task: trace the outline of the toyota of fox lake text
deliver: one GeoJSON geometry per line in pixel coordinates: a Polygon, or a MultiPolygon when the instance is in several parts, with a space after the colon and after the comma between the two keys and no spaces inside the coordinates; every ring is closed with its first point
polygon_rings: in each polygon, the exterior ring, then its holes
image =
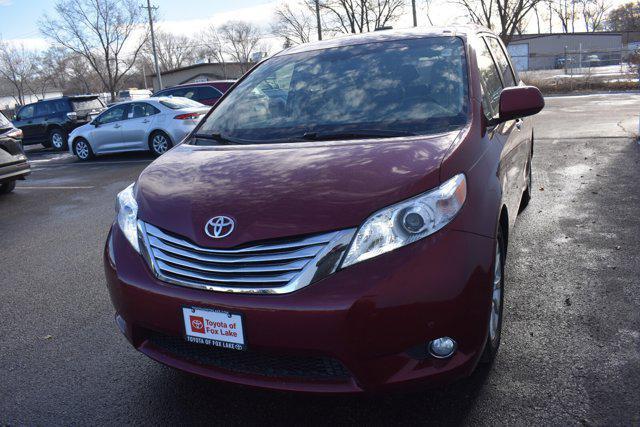
{"type": "Polygon", "coordinates": [[[222,97],[185,140],[147,166],[135,182],[118,194],[115,220],[104,247],[105,270],[117,326],[135,348],[156,361],[193,374],[220,381],[272,389],[326,393],[355,393],[444,384],[471,374],[479,363],[491,364],[499,349],[503,319],[504,266],[516,216],[532,196],[533,116],[545,106],[539,89],[522,84],[501,41],[488,31],[477,27],[375,32],[292,47],[258,64],[222,97]]]}

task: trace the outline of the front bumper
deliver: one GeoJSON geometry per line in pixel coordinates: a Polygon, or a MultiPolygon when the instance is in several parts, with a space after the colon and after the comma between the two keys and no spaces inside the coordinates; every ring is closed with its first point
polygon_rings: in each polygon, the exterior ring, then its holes
{"type": "Polygon", "coordinates": [[[491,277],[495,240],[477,235],[444,229],[432,236],[400,249],[349,267],[293,293],[281,295],[228,294],[181,287],[161,282],[154,277],[143,258],[133,250],[118,228],[113,226],[105,249],[105,271],[118,325],[133,346],[150,357],[169,366],[216,380],[281,390],[344,393],[383,390],[414,385],[440,385],[468,375],[473,371],[482,352],[486,338],[490,303],[491,277]],[[244,314],[245,339],[251,354],[227,353],[219,357],[208,358],[197,344],[180,345],[183,334],[182,306],[215,308],[244,314]],[[428,356],[425,350],[426,342],[442,336],[450,336],[458,342],[457,352],[449,359],[441,360],[428,356]],[[326,371],[337,375],[303,375],[307,367],[315,372],[316,363],[329,367],[326,371]],[[290,363],[301,369],[290,370],[264,367],[266,360],[281,365],[290,363]],[[247,358],[257,368],[246,369],[247,358]]]}
{"type": "Polygon", "coordinates": [[[21,155],[19,156],[14,156],[13,162],[6,164],[0,164],[0,184],[9,181],[20,179],[24,179],[31,172],[30,165],[27,160],[25,156],[21,155]]]}

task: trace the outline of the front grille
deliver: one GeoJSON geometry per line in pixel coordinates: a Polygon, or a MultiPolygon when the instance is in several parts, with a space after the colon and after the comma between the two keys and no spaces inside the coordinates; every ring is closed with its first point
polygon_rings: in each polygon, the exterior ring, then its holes
{"type": "Polygon", "coordinates": [[[177,284],[216,290],[224,286],[226,290],[241,289],[271,289],[285,286],[297,277],[309,263],[326,249],[328,243],[337,236],[341,236],[343,232],[333,232],[317,235],[277,241],[231,249],[216,249],[201,247],[181,237],[166,232],[147,223],[141,223],[148,258],[159,278],[177,284]]]}
{"type": "Polygon", "coordinates": [[[325,357],[311,356],[313,357],[272,354],[249,350],[245,351],[232,350],[187,342],[179,337],[165,335],[153,332],[149,337],[149,341],[155,346],[176,357],[202,365],[215,367],[232,372],[270,377],[326,381],[347,381],[350,376],[345,367],[337,360],[325,357]]]}

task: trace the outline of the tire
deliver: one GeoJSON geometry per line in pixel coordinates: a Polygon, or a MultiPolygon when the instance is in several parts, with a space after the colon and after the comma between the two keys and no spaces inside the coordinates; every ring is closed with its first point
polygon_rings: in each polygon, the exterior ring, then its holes
{"type": "Polygon", "coordinates": [[[0,184],[0,194],[7,194],[11,192],[15,189],[16,183],[15,179],[11,181],[3,183],[5,184],[0,184]]]}
{"type": "Polygon", "coordinates": [[[90,145],[86,139],[82,138],[77,138],[73,143],[73,150],[77,157],[82,161],[87,161],[93,159],[95,156],[90,145]]]}
{"type": "Polygon", "coordinates": [[[527,185],[525,191],[522,196],[519,211],[523,211],[528,205],[532,197],[533,180],[532,173],[532,159],[530,155],[526,166],[527,170],[527,185]]]}
{"type": "Polygon", "coordinates": [[[491,287],[491,308],[488,321],[488,331],[487,338],[482,356],[480,362],[484,364],[492,364],[496,357],[500,344],[503,319],[504,293],[504,269],[506,249],[506,243],[503,235],[502,226],[498,231],[496,246],[496,252],[494,264],[494,272],[491,287]]]}
{"type": "Polygon", "coordinates": [[[67,140],[66,142],[67,137],[66,133],[60,128],[54,128],[49,132],[48,139],[48,145],[57,151],[63,151],[67,149],[67,140]]]}
{"type": "Polygon", "coordinates": [[[149,140],[149,148],[153,155],[157,157],[163,154],[170,149],[173,145],[171,140],[169,136],[165,133],[161,131],[155,131],[150,135],[149,140]]]}

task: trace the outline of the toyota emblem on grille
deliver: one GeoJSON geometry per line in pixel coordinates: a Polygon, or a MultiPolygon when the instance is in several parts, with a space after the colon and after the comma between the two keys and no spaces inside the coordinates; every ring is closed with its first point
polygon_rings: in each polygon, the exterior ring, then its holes
{"type": "Polygon", "coordinates": [[[225,216],[217,216],[208,220],[205,226],[205,232],[210,238],[218,239],[226,237],[232,233],[235,227],[235,221],[229,217],[225,216]]]}

